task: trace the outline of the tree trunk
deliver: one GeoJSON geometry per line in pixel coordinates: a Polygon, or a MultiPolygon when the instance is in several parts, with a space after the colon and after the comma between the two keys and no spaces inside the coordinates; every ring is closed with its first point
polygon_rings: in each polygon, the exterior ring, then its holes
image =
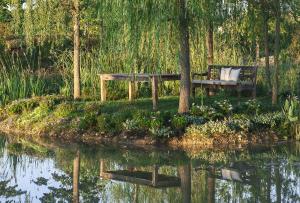
{"type": "Polygon", "coordinates": [[[73,202],[75,203],[79,203],[79,181],[80,165],[80,153],[78,150],[75,158],[73,162],[73,202]]]}
{"type": "Polygon", "coordinates": [[[280,6],[280,0],[276,0],[275,3],[276,3],[275,7],[275,16],[276,20],[275,29],[275,45],[274,64],[274,75],[272,93],[272,105],[277,104],[278,100],[278,81],[279,67],[279,63],[280,45],[280,6]]]}
{"type": "Polygon", "coordinates": [[[74,65],[74,99],[79,99],[81,95],[80,84],[80,5],[79,0],[74,0],[74,9],[73,13],[74,27],[74,57],[73,61],[74,65]]]}
{"type": "Polygon", "coordinates": [[[207,27],[207,34],[206,38],[207,48],[207,63],[210,65],[212,65],[214,60],[213,51],[213,23],[211,22],[210,21],[207,27]]]}
{"type": "Polygon", "coordinates": [[[269,54],[270,56],[269,49],[269,44],[268,27],[268,17],[269,19],[268,13],[268,9],[266,8],[266,4],[264,0],[261,3],[261,7],[263,15],[263,27],[264,43],[265,61],[265,71],[267,83],[268,88],[270,88],[272,87],[271,82],[271,75],[269,61],[269,54]]]}
{"type": "Polygon", "coordinates": [[[186,4],[187,4],[186,0],[178,0],[179,10],[179,22],[180,44],[179,58],[180,68],[181,77],[180,84],[180,92],[179,105],[178,112],[181,113],[185,113],[189,111],[190,89],[190,81],[191,83],[190,74],[190,60],[189,39],[188,17],[188,15],[186,4]]]}
{"type": "Polygon", "coordinates": [[[259,65],[260,63],[260,49],[259,40],[260,39],[256,38],[256,64],[259,65]]]}

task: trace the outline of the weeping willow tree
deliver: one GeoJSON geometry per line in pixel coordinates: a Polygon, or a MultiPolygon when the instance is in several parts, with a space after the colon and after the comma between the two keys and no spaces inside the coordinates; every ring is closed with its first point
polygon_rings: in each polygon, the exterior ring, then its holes
{"type": "MultiPolygon", "coordinates": [[[[182,57],[181,37],[183,32],[180,28],[179,0],[95,0],[81,0],[80,21],[81,51],[80,55],[81,69],[81,96],[97,97],[99,93],[98,73],[177,73],[184,69],[180,62],[182,57]]],[[[257,23],[262,23],[264,7],[258,4],[265,1],[245,0],[218,0],[214,1],[204,0],[186,0],[184,4],[186,9],[184,17],[188,16],[185,30],[188,30],[189,60],[191,72],[204,71],[208,63],[223,64],[249,64],[256,62],[253,50],[253,42],[263,43],[264,35],[256,33],[263,33],[257,23]]],[[[73,22],[72,18],[73,0],[24,0],[24,3],[19,0],[10,0],[10,5],[12,18],[11,23],[12,32],[23,40],[28,50],[32,49],[49,47],[49,51],[40,53],[40,58],[48,58],[53,61],[53,66],[61,72],[64,78],[64,86],[61,93],[71,96],[74,88],[73,65],[73,22]]],[[[168,88],[173,89],[171,93],[175,95],[178,84],[166,83],[160,91],[168,92],[168,88]]],[[[115,92],[119,92],[119,98],[123,96],[124,83],[119,86],[112,86],[115,92]]],[[[270,18],[267,25],[271,27],[274,19],[270,18]]],[[[271,42],[268,48],[272,49],[271,42]]],[[[269,32],[268,37],[272,38],[269,32]]]]}

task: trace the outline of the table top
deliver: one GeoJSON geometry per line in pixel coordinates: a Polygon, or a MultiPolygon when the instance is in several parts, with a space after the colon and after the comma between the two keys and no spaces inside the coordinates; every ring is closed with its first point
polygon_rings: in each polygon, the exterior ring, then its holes
{"type": "Polygon", "coordinates": [[[103,80],[122,80],[139,81],[147,81],[152,78],[155,77],[157,77],[162,80],[180,80],[180,74],[172,74],[166,73],[168,74],[98,74],[102,79],[103,80]]]}

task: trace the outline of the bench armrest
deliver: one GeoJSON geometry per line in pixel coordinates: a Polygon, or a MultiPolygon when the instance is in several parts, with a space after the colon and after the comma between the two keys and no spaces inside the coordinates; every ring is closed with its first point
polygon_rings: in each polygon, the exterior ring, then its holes
{"type": "Polygon", "coordinates": [[[208,72],[204,72],[206,73],[192,73],[192,79],[193,79],[198,76],[208,76],[208,72]]]}

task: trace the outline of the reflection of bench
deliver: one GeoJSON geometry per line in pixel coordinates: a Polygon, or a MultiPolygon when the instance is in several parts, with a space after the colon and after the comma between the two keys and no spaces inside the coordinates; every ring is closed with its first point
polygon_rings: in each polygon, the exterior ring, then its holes
{"type": "Polygon", "coordinates": [[[238,97],[240,97],[241,93],[241,91],[245,90],[249,90],[252,91],[252,95],[254,99],[256,95],[256,84],[257,70],[257,66],[235,66],[213,65],[209,65],[208,67],[208,71],[205,73],[194,73],[192,76],[192,92],[195,99],[195,90],[198,86],[199,87],[206,89],[207,93],[211,90],[222,88],[236,89],[238,93],[238,97]],[[220,80],[221,72],[222,67],[223,68],[230,68],[234,70],[236,70],[240,69],[240,72],[238,81],[234,81],[220,80]],[[195,77],[199,76],[206,77],[204,80],[200,80],[195,77]]]}
{"type": "Polygon", "coordinates": [[[124,170],[106,171],[105,169],[105,165],[104,161],[101,161],[100,176],[101,177],[106,179],[115,180],[119,181],[132,183],[135,184],[148,186],[156,188],[175,187],[180,187],[181,183],[180,178],[172,176],[163,175],[158,173],[158,168],[159,167],[155,166],[152,172],[145,171],[131,170],[124,170]]]}

